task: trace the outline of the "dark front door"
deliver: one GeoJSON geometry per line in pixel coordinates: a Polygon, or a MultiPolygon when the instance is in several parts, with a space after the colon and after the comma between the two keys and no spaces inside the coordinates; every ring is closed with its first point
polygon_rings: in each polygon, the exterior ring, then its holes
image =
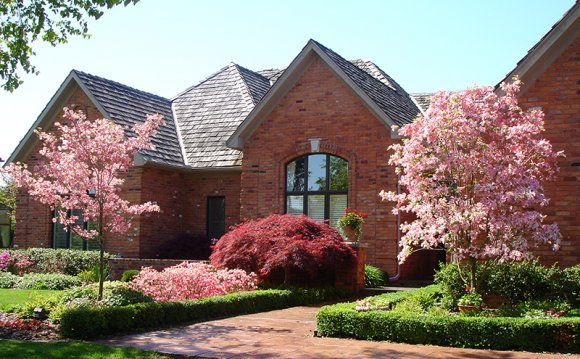
{"type": "Polygon", "coordinates": [[[225,197],[220,196],[218,197],[208,197],[207,206],[207,237],[210,239],[217,238],[219,239],[225,232],[225,197]]]}

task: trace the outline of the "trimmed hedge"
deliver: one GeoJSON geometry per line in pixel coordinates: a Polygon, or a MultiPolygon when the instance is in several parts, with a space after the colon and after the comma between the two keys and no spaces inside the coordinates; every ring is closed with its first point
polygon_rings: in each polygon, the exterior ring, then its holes
{"type": "Polygon", "coordinates": [[[556,351],[578,353],[580,346],[580,318],[533,319],[500,317],[496,318],[457,316],[459,315],[439,316],[402,312],[380,311],[356,312],[354,303],[343,303],[324,307],[317,313],[317,329],[322,336],[344,337],[367,340],[384,340],[414,344],[426,344],[459,347],[481,348],[501,350],[556,351]]]}
{"type": "Polygon", "coordinates": [[[180,324],[193,323],[208,320],[285,308],[322,302],[347,296],[350,293],[337,289],[270,289],[247,292],[234,293],[222,296],[210,297],[187,301],[141,303],[120,307],[76,308],[64,311],[61,317],[60,330],[61,336],[77,339],[89,339],[122,333],[135,332],[180,324]]]}

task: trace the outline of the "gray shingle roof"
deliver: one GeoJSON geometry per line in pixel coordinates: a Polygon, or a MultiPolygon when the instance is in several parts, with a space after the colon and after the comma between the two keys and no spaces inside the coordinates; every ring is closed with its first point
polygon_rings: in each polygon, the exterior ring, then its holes
{"type": "Polygon", "coordinates": [[[355,64],[350,62],[330,49],[315,41],[311,40],[327,55],[331,58],[342,71],[374,101],[397,125],[401,126],[414,120],[420,112],[419,108],[412,100],[408,93],[377,66],[371,62],[360,60],[355,64]]]}
{"type": "Polygon", "coordinates": [[[187,158],[187,164],[194,168],[203,168],[237,166],[241,165],[242,155],[240,151],[226,147],[225,142],[271,86],[268,78],[257,73],[232,63],[212,75],[200,83],[181,93],[173,99],[173,105],[187,158]]]}
{"type": "Polygon", "coordinates": [[[265,77],[269,79],[271,83],[272,84],[277,81],[280,76],[281,76],[285,69],[278,69],[272,68],[274,69],[267,69],[256,71],[256,72],[265,77]]]}
{"type": "Polygon", "coordinates": [[[412,93],[411,95],[419,105],[423,111],[427,111],[429,107],[431,102],[431,97],[436,94],[434,93],[412,93]]]}
{"type": "MultiPolygon", "coordinates": [[[[142,121],[146,114],[159,113],[165,117],[166,124],[153,139],[156,146],[155,151],[142,151],[146,160],[173,165],[186,165],[193,168],[211,168],[237,166],[241,165],[242,152],[226,147],[226,141],[275,82],[284,73],[285,69],[270,69],[254,71],[232,63],[199,83],[187,89],[170,100],[105,79],[78,71],[75,72],[94,96],[116,122],[123,125],[131,125],[137,121],[142,121]],[[174,111],[183,147],[182,151],[173,119],[171,106],[174,111]],[[184,162],[182,152],[187,158],[184,162]]],[[[372,62],[360,59],[349,62],[333,51],[315,42],[337,65],[360,88],[398,125],[411,122],[420,111],[409,95],[399,84],[372,62]]],[[[424,103],[417,99],[422,107],[424,103]]]]}
{"type": "Polygon", "coordinates": [[[165,164],[183,166],[183,160],[171,109],[171,103],[168,99],[132,88],[123,84],[85,73],[77,70],[73,70],[88,90],[105,110],[114,122],[123,126],[131,126],[135,123],[145,121],[146,115],[159,113],[164,117],[165,123],[153,137],[152,142],[155,146],[155,150],[145,150],[141,152],[145,160],[165,164]]]}

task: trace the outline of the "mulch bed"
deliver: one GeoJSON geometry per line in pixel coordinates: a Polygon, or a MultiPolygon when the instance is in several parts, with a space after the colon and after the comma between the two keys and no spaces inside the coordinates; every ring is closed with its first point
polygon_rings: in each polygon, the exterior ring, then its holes
{"type": "Polygon", "coordinates": [[[60,339],[58,332],[58,326],[48,321],[42,321],[34,319],[19,319],[16,314],[0,312],[0,339],[32,340],[39,341],[51,341],[60,339]]]}

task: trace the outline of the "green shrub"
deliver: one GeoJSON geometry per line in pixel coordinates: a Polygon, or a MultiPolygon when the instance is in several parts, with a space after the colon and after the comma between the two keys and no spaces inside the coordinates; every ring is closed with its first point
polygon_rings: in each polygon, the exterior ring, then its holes
{"type": "Polygon", "coordinates": [[[20,277],[17,287],[21,289],[39,289],[62,290],[81,285],[82,283],[81,279],[77,277],[64,274],[49,273],[45,274],[41,273],[30,273],[20,277]]]}
{"type": "Polygon", "coordinates": [[[150,302],[153,302],[152,298],[148,296],[141,292],[135,290],[131,288],[124,286],[115,286],[104,292],[103,300],[102,301],[104,305],[109,306],[125,306],[131,304],[150,302]]]}
{"type": "Polygon", "coordinates": [[[6,272],[0,271],[0,288],[13,288],[17,286],[19,282],[20,279],[21,278],[9,272],[6,272]]]}
{"type": "Polygon", "coordinates": [[[317,314],[317,329],[322,336],[345,337],[367,340],[384,340],[414,344],[421,344],[506,350],[549,351],[578,352],[580,345],[580,318],[533,319],[523,318],[492,318],[470,317],[454,315],[436,316],[406,312],[380,311],[357,312],[351,302],[322,307],[317,314]]]}
{"type": "Polygon", "coordinates": [[[124,271],[121,278],[121,282],[130,282],[133,278],[139,274],[139,270],[135,269],[130,269],[125,271],[124,271]]]}
{"type": "Polygon", "coordinates": [[[56,296],[52,296],[45,299],[41,297],[23,305],[18,306],[15,310],[20,317],[28,318],[32,316],[32,313],[35,307],[40,307],[44,309],[52,320],[59,321],[63,312],[72,308],[86,307],[119,306],[152,301],[152,299],[142,293],[127,287],[126,283],[116,282],[104,282],[103,301],[97,302],[98,292],[98,284],[83,285],[66,290],[56,296]]]}
{"type": "Polygon", "coordinates": [[[247,292],[234,293],[223,296],[210,297],[187,301],[173,302],[157,302],[141,303],[118,307],[79,307],[63,311],[61,318],[60,331],[64,337],[85,339],[128,332],[132,332],[180,324],[197,322],[205,320],[278,309],[301,305],[313,304],[343,297],[349,293],[342,290],[332,289],[306,289],[292,290],[270,289],[247,292]]]}
{"type": "MultiPolygon", "coordinates": [[[[477,285],[476,290],[480,295],[497,294],[503,297],[506,302],[512,304],[536,300],[566,298],[571,304],[577,299],[580,288],[580,265],[564,270],[557,267],[545,267],[536,260],[528,261],[499,263],[495,261],[491,261],[478,265],[476,276],[477,285]]],[[[456,263],[442,265],[435,275],[435,282],[440,284],[446,296],[454,306],[465,293],[465,282],[461,279],[467,277],[468,271],[463,265],[461,271],[456,263]]]]}
{"type": "Polygon", "coordinates": [[[562,271],[559,278],[557,290],[561,297],[563,297],[574,307],[580,307],[580,264],[571,267],[567,268],[562,271]]]}
{"type": "Polygon", "coordinates": [[[23,304],[17,305],[13,307],[13,311],[21,318],[33,318],[33,313],[35,308],[42,308],[46,314],[50,314],[59,304],[62,293],[57,293],[47,297],[45,296],[33,296],[30,300],[23,304]]]}
{"type": "MultiPolygon", "coordinates": [[[[33,264],[30,270],[37,273],[61,273],[75,276],[84,271],[88,271],[99,266],[99,251],[90,251],[66,249],[38,248],[29,248],[29,249],[7,250],[11,253],[20,253],[28,257],[33,264]]],[[[105,264],[111,256],[105,252],[105,264]]]]}
{"type": "Polygon", "coordinates": [[[370,265],[365,265],[365,275],[364,279],[366,288],[374,288],[388,285],[388,274],[380,269],[374,266],[370,265]]]}

